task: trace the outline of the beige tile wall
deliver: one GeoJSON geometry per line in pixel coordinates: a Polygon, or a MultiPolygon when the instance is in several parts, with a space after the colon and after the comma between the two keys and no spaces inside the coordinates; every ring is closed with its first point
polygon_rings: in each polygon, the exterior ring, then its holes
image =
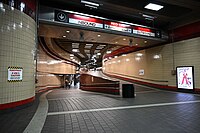
{"type": "Polygon", "coordinates": [[[176,76],[171,74],[171,70],[175,70],[177,66],[194,66],[195,78],[195,86],[196,88],[200,88],[200,81],[199,83],[200,75],[200,37],[196,38],[195,38],[178,42],[172,43],[162,46],[160,46],[140,51],[131,53],[125,56],[121,56],[117,58],[114,58],[104,63],[103,67],[105,68],[105,72],[109,73],[118,74],[129,76],[130,76],[138,80],[154,83],[161,84],[165,84],[167,83],[163,81],[168,81],[167,85],[174,86],[176,86],[176,76]],[[141,69],[145,70],[144,71],[144,75],[139,75],[139,70],[141,69]],[[160,55],[160,58],[156,59],[152,58],[156,55],[160,55]],[[137,56],[138,52],[142,54],[142,56],[137,56]],[[151,81],[147,79],[152,79],[156,81],[151,81]],[[164,82],[156,82],[160,80],[164,82]]]}
{"type": "Polygon", "coordinates": [[[35,28],[36,24],[34,20],[32,18],[20,11],[15,9],[13,10],[8,6],[4,4],[2,8],[0,10],[0,104],[14,102],[30,98],[34,96],[35,94],[34,67],[34,61],[35,39],[35,33],[36,35],[35,28]],[[23,67],[23,81],[21,82],[17,82],[11,83],[7,81],[8,75],[8,67],[10,66],[19,67],[23,67]]]}

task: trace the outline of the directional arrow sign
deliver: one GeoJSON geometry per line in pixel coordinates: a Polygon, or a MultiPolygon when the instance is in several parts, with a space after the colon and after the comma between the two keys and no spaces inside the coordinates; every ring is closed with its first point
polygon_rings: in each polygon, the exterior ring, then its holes
{"type": "Polygon", "coordinates": [[[63,22],[67,22],[67,14],[66,13],[61,11],[55,10],[55,21],[63,22]]]}

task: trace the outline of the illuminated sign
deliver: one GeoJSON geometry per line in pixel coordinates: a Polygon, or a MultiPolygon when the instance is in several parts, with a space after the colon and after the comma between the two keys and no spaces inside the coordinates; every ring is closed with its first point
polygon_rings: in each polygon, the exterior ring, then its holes
{"type": "Polygon", "coordinates": [[[178,67],[176,68],[177,74],[177,87],[180,89],[187,89],[189,90],[194,89],[194,83],[193,70],[193,66],[180,66],[182,67],[178,67]]]}
{"type": "Polygon", "coordinates": [[[142,27],[136,27],[136,25],[133,29],[133,33],[139,35],[147,36],[154,37],[156,36],[155,33],[156,32],[151,29],[142,27]]]}
{"type": "Polygon", "coordinates": [[[84,16],[72,14],[67,15],[69,16],[69,23],[71,23],[80,25],[84,26],[91,27],[103,28],[103,20],[98,19],[84,16]]]}
{"type": "Polygon", "coordinates": [[[23,68],[19,67],[8,67],[8,81],[22,81],[23,68]]]}
{"type": "Polygon", "coordinates": [[[55,21],[63,22],[67,22],[67,13],[62,11],[55,10],[55,21]]]}
{"type": "Polygon", "coordinates": [[[132,30],[130,25],[119,23],[116,22],[104,21],[104,25],[105,29],[113,30],[118,31],[130,33],[132,33],[132,30]]]}

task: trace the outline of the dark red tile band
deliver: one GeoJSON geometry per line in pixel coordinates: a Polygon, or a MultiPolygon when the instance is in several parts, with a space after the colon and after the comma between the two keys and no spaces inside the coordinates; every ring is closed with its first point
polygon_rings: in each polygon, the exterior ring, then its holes
{"type": "Polygon", "coordinates": [[[4,104],[0,104],[0,110],[8,109],[17,107],[23,105],[33,102],[35,100],[35,96],[24,100],[23,100],[15,102],[8,103],[4,104]]]}

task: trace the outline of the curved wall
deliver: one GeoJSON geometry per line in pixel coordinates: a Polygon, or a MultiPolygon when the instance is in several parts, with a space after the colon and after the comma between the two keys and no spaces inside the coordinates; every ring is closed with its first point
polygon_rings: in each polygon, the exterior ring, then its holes
{"type": "Polygon", "coordinates": [[[195,88],[199,89],[200,87],[200,81],[199,83],[200,75],[200,61],[199,63],[200,57],[200,37],[190,39],[164,45],[142,50],[128,54],[125,56],[120,56],[107,61],[104,63],[103,67],[104,72],[108,74],[119,75],[140,81],[161,85],[167,85],[176,88],[176,75],[173,75],[171,72],[176,69],[177,66],[194,66],[194,68],[195,88]],[[144,74],[141,73],[144,72],[144,74]]]}
{"type": "Polygon", "coordinates": [[[34,60],[36,41],[35,43],[36,28],[36,24],[34,20],[29,16],[22,12],[7,5],[1,3],[0,12],[0,110],[15,107],[23,104],[28,103],[34,100],[35,92],[35,76],[34,78],[35,68],[34,60]],[[8,66],[15,67],[23,67],[23,80],[20,82],[8,82],[8,66]]]}
{"type": "Polygon", "coordinates": [[[41,89],[40,87],[44,87],[51,86],[59,87],[64,85],[64,77],[62,76],[69,74],[75,74],[76,72],[76,66],[71,64],[68,64],[57,59],[55,59],[51,57],[45,52],[41,46],[41,44],[39,44],[38,51],[37,68],[37,81],[38,81],[36,85],[37,87],[37,91],[41,89]]]}

